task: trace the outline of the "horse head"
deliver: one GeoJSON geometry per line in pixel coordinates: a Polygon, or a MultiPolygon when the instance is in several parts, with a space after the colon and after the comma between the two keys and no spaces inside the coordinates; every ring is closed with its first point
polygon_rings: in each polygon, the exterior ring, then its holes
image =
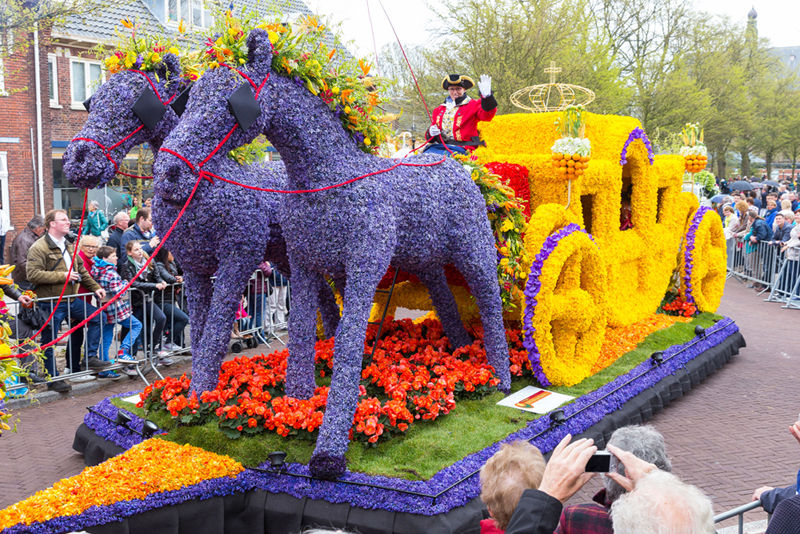
{"type": "Polygon", "coordinates": [[[154,165],[155,192],[168,198],[186,200],[197,179],[207,164],[215,159],[224,157],[233,149],[251,142],[263,131],[269,118],[262,108],[257,97],[268,81],[271,69],[272,48],[265,30],[254,30],[248,37],[248,61],[239,68],[222,64],[216,68],[205,71],[191,88],[185,110],[178,125],[168,136],[162,145],[160,154],[154,165]]]}
{"type": "Polygon", "coordinates": [[[181,99],[178,96],[185,86],[178,57],[168,52],[154,73],[134,70],[124,70],[114,74],[100,86],[94,95],[84,103],[90,113],[82,129],[69,145],[64,156],[64,172],[73,185],[83,188],[94,188],[104,185],[113,179],[127,153],[136,145],[147,142],[154,146],[159,145],[178,121],[178,115],[170,105],[181,99]]]}

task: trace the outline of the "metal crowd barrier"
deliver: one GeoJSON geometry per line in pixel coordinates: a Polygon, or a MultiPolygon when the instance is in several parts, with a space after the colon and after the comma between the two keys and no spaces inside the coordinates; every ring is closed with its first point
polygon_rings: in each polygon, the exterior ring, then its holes
{"type": "MultiPolygon", "coordinates": [[[[164,358],[190,357],[191,341],[188,325],[176,333],[176,313],[170,313],[165,301],[172,303],[188,317],[185,291],[182,284],[172,284],[163,289],[162,298],[154,298],[156,292],[148,294],[139,289],[131,288],[125,298],[130,302],[132,293],[137,293],[142,304],[132,308],[134,315],[144,324],[135,354],[136,363],[114,363],[103,370],[122,372],[127,368],[135,370],[137,376],[149,385],[146,375],[152,370],[159,378],[164,378],[159,369],[164,366],[164,358]],[[159,314],[158,308],[166,317],[161,339],[153,339],[153,318],[159,314]],[[167,338],[176,344],[166,345],[167,338]]],[[[276,272],[268,276],[261,269],[253,273],[242,297],[246,317],[237,320],[231,339],[230,351],[237,352],[276,340],[283,342],[280,335],[287,327],[290,297],[289,281],[276,272]]],[[[89,368],[86,356],[88,349],[89,325],[85,325],[52,348],[58,375],[50,377],[50,381],[68,380],[75,381],[92,380],[99,370],[89,368]],[[77,368],[73,368],[73,360],[80,360],[77,368]],[[80,355],[72,357],[72,351],[77,351],[80,355]]],[[[55,339],[97,309],[95,296],[90,292],[62,298],[62,306],[66,306],[66,316],[57,332],[52,322],[45,329],[49,329],[50,339],[55,339]],[[73,313],[74,302],[80,307],[73,313]]],[[[104,314],[99,317],[99,338],[98,353],[91,355],[102,359],[102,340],[105,330],[113,327],[114,333],[108,353],[109,360],[115,360],[123,337],[121,324],[106,324],[104,314]]],[[[11,300],[8,304],[14,336],[21,341],[37,331],[19,320],[20,304],[11,300]]],[[[33,356],[23,359],[23,365],[42,378],[48,375],[42,365],[33,364],[33,356]]],[[[11,397],[28,386],[24,383],[8,386],[8,392],[11,397]]],[[[37,303],[54,303],[58,297],[38,298],[37,303]]],[[[41,343],[46,336],[44,332],[35,341],[41,343]]]]}
{"type": "MultiPolygon", "coordinates": [[[[760,501],[753,501],[749,503],[735,508],[717,515],[714,518],[714,524],[716,524],[735,517],[738,519],[738,534],[744,534],[744,514],[749,511],[761,508],[762,506],[760,501]]],[[[768,513],[767,520],[768,525],[771,516],[768,513]]],[[[726,530],[733,527],[729,527],[724,530],[726,530]]]]}
{"type": "Polygon", "coordinates": [[[727,276],[743,281],[747,281],[759,286],[759,294],[763,294],[768,292],[767,301],[784,303],[784,308],[800,309],[800,260],[792,258],[792,250],[788,259],[786,252],[781,252],[781,247],[779,243],[761,242],[754,244],[746,242],[743,238],[732,238],[727,241],[728,257],[727,276]]]}

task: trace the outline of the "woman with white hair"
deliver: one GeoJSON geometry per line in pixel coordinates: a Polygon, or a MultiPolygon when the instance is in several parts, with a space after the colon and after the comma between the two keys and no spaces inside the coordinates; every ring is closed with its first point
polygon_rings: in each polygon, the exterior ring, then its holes
{"type": "Polygon", "coordinates": [[[108,226],[108,221],[104,213],[99,208],[99,203],[95,200],[89,201],[89,212],[86,218],[86,234],[100,237],[102,233],[108,226]]]}

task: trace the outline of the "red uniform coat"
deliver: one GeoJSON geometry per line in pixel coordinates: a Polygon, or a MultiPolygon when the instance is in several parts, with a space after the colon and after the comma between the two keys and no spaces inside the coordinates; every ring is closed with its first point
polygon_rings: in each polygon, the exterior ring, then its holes
{"type": "MultiPolygon", "coordinates": [[[[496,112],[497,102],[492,94],[479,100],[467,98],[450,110],[443,104],[434,109],[432,116],[432,125],[436,125],[442,132],[442,138],[447,142],[456,141],[453,143],[473,151],[480,143],[477,125],[478,121],[491,121],[496,112]]],[[[430,140],[430,135],[426,131],[426,138],[430,140]]],[[[438,141],[438,136],[433,141],[438,141]]]]}

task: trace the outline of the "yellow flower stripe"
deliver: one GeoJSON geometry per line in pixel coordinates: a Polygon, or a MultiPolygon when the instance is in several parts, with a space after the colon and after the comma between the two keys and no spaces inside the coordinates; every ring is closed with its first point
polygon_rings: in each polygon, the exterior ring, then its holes
{"type": "Polygon", "coordinates": [[[153,493],[175,490],[210,479],[228,476],[233,477],[244,470],[243,466],[229,457],[212,453],[191,445],[181,445],[156,438],[152,438],[136,445],[127,451],[98,465],[86,468],[78,475],[58,481],[51,487],[0,511],[0,530],[20,523],[25,524],[45,521],[55,518],[80,514],[92,506],[101,506],[134,499],[141,499],[153,493]]]}

